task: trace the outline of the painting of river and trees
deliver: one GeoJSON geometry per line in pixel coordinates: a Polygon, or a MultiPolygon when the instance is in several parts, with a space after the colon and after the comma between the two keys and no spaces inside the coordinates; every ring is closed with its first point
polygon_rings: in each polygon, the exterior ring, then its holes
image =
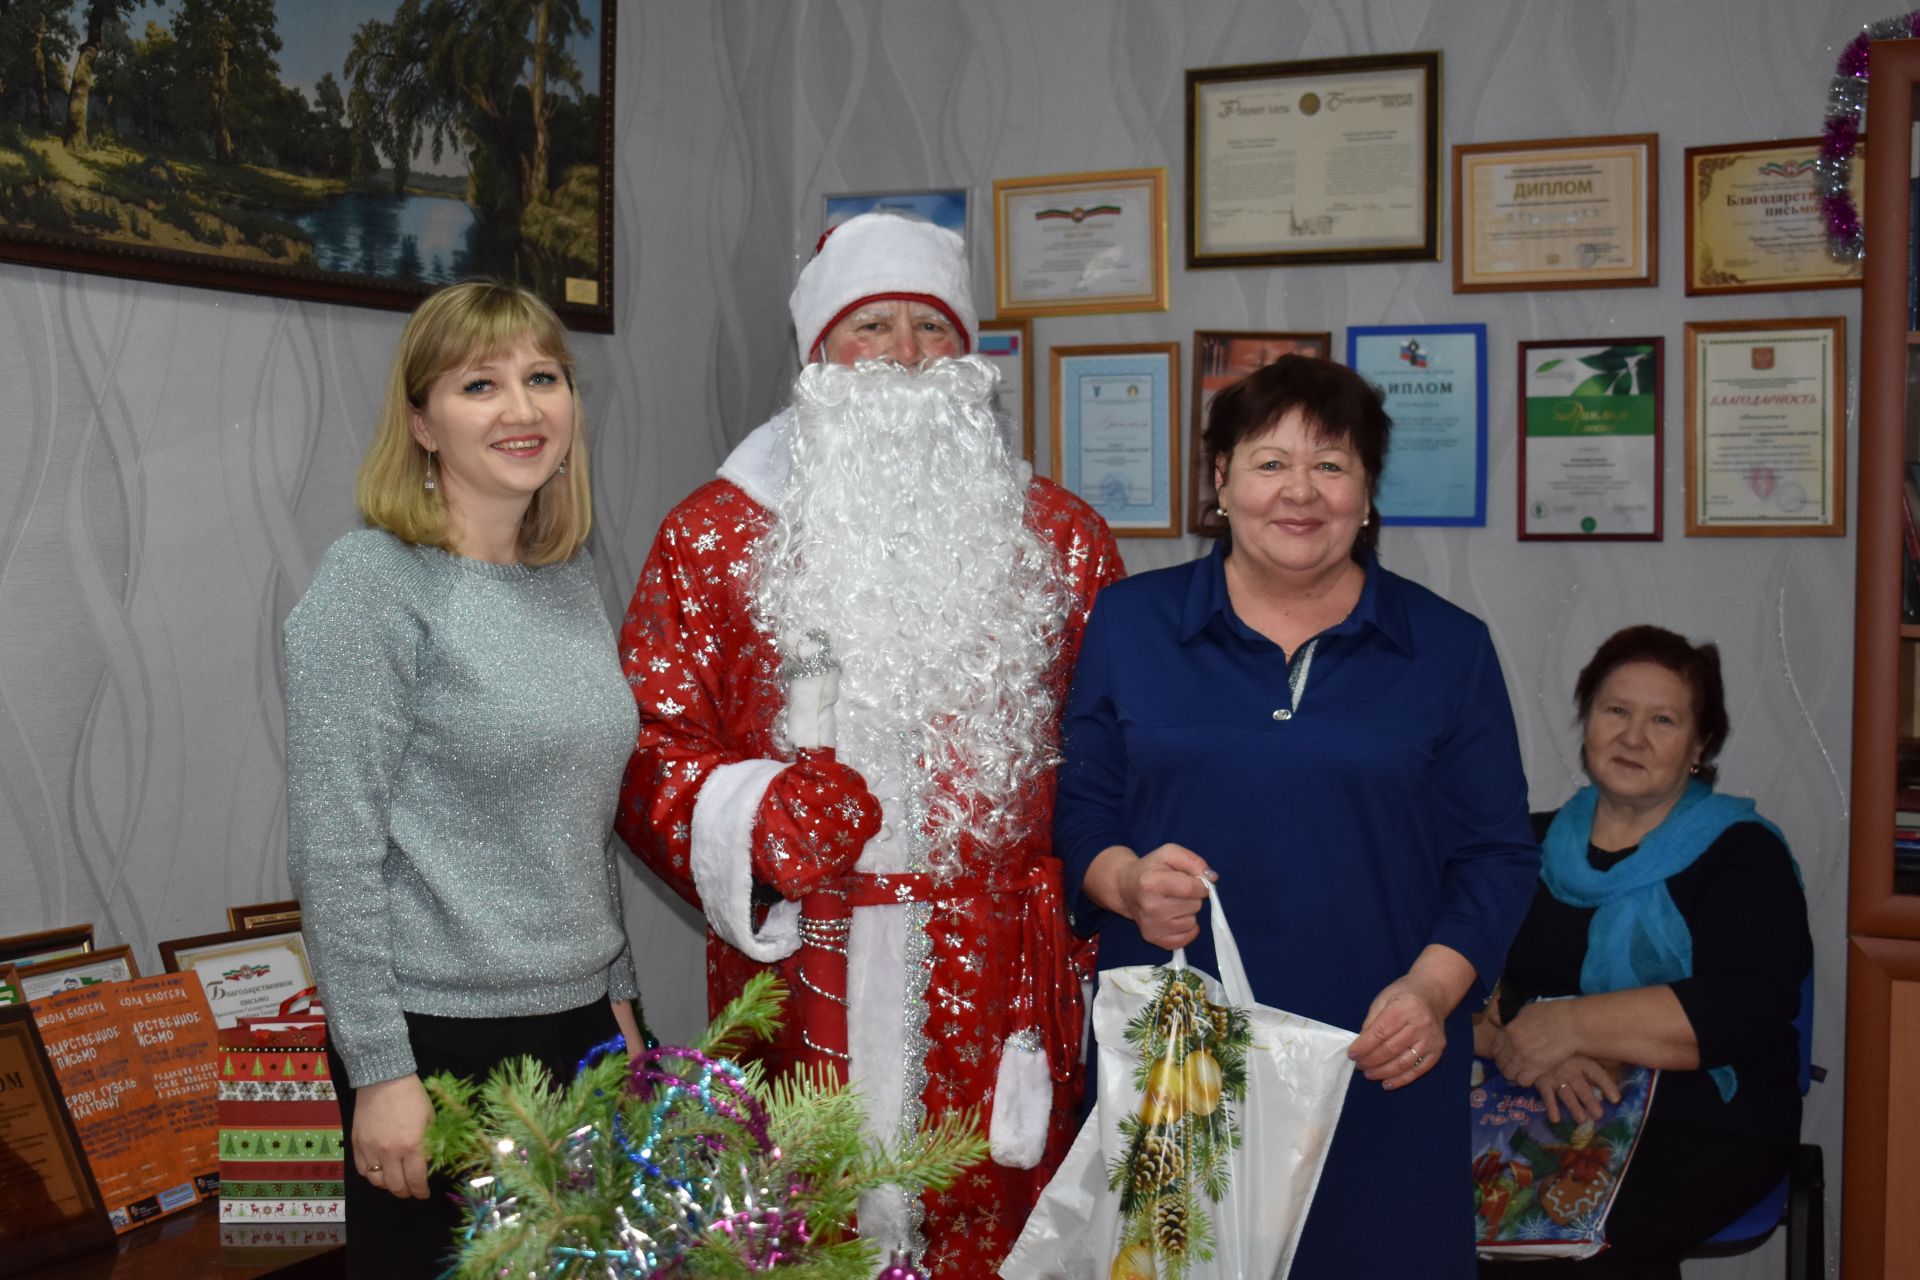
{"type": "Polygon", "coordinates": [[[611,124],[614,0],[0,0],[0,260],[406,310],[433,287],[478,274],[523,283],[539,291],[573,327],[611,332],[611,124]]]}

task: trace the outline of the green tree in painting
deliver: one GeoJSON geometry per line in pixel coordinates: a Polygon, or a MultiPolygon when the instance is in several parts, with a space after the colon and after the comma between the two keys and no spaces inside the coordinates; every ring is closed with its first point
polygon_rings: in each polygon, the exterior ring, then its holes
{"type": "Polygon", "coordinates": [[[122,20],[135,9],[144,5],[148,0],[88,0],[85,6],[87,27],[85,37],[77,50],[68,88],[68,107],[64,139],[69,151],[82,152],[90,148],[89,115],[92,95],[96,82],[96,64],[106,40],[109,25],[122,20]]]}
{"type": "Polygon", "coordinates": [[[566,48],[570,38],[592,30],[579,0],[400,0],[390,22],[368,21],[357,31],[344,70],[352,85],[348,112],[355,133],[374,144],[394,168],[396,191],[404,186],[413,152],[424,145],[437,163],[450,145],[464,147],[468,153],[469,201],[482,211],[483,232],[493,251],[511,253],[519,242],[523,212],[552,195],[551,130],[562,87],[583,93],[582,72],[566,48]]]}
{"type": "Polygon", "coordinates": [[[132,40],[125,56],[114,60],[101,74],[102,97],[111,96],[115,111],[129,135],[155,145],[171,146],[179,140],[174,104],[180,72],[177,46],[171,31],[149,19],[141,37],[132,40]]]}
{"type": "Polygon", "coordinates": [[[203,89],[204,123],[214,161],[231,164],[236,158],[233,129],[251,108],[264,114],[272,111],[281,92],[275,55],[283,46],[276,29],[273,0],[182,0],[172,26],[183,70],[203,89]]]}
{"type": "Polygon", "coordinates": [[[42,129],[52,130],[54,96],[64,90],[66,61],[72,53],[76,32],[68,18],[72,0],[12,0],[0,4],[0,26],[4,27],[4,38],[0,40],[0,101],[30,103],[42,129]]]}

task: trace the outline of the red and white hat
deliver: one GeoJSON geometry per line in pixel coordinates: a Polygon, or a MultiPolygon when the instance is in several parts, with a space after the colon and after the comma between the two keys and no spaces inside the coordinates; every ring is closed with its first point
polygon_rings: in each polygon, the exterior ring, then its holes
{"type": "Polygon", "coordinates": [[[942,312],[958,327],[967,353],[975,350],[978,319],[971,299],[969,263],[961,236],[925,221],[888,212],[872,212],[853,217],[826,233],[813,259],[802,270],[789,302],[802,363],[812,363],[827,332],[860,304],[874,300],[898,299],[929,304],[942,312]]]}

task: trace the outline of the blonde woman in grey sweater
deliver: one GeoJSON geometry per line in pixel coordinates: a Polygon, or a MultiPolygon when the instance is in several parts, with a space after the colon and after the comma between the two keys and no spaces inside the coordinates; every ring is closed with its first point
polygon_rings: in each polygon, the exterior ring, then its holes
{"type": "Polygon", "coordinates": [[[635,740],[636,715],[585,548],[591,513],[585,427],[562,325],[540,299],[517,287],[470,282],[436,292],[414,313],[401,339],[375,438],[360,468],[355,496],[368,525],[333,544],[285,626],[290,868],[324,1005],[350,1149],[346,1179],[350,1275],[421,1277],[443,1270],[458,1218],[444,1179],[428,1177],[421,1138],[433,1111],[420,1079],[442,1069],[482,1079],[497,1061],[531,1053],[564,1080],[593,1045],[637,1034],[631,1002],[638,993],[608,841],[622,772],[635,740]]]}

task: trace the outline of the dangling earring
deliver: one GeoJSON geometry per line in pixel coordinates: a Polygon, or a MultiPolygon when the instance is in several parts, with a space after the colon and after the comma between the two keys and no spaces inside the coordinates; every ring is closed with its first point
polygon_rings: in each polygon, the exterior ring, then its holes
{"type": "Polygon", "coordinates": [[[423,485],[424,490],[431,492],[437,490],[437,485],[434,474],[434,451],[426,451],[426,462],[425,477],[423,485]]]}
{"type": "Polygon", "coordinates": [[[1701,769],[1701,764],[1697,761],[1689,766],[1689,774],[1693,776],[1699,776],[1701,769]]]}
{"type": "Polygon", "coordinates": [[[567,464],[565,459],[563,458],[558,465],[554,474],[557,476],[563,476],[567,474],[567,464]]]}
{"type": "Polygon", "coordinates": [[[1364,517],[1360,523],[1361,528],[1367,527],[1370,523],[1370,513],[1364,517]]]}
{"type": "Polygon", "coordinates": [[[1215,515],[1222,519],[1228,518],[1228,510],[1223,506],[1217,505],[1214,510],[1215,515]]]}

